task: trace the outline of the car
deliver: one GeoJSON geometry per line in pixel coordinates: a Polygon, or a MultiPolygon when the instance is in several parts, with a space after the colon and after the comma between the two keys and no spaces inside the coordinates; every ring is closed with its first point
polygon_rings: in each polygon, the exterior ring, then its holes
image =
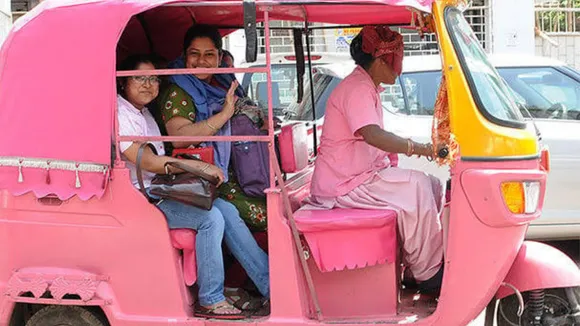
{"type": "MultiPolygon", "coordinates": [[[[280,116],[297,99],[297,81],[296,56],[294,53],[277,53],[271,55],[272,69],[273,101],[274,114],[280,116]]],[[[238,80],[242,80],[241,85],[248,95],[254,99],[264,107],[267,107],[267,100],[266,73],[246,73],[237,76],[238,80]]],[[[311,54],[312,66],[315,67],[336,63],[348,63],[351,59],[349,53],[323,53],[315,52],[311,54]]],[[[240,68],[255,67],[265,67],[265,55],[261,54],[257,58],[256,62],[250,63],[243,62],[239,66],[240,68]]],[[[305,73],[305,79],[307,80],[309,74],[305,73]]],[[[309,62],[305,62],[307,68],[309,62]]],[[[306,99],[308,94],[304,93],[306,99]]],[[[306,81],[303,86],[306,88],[306,81]]]]}
{"type": "MultiPolygon", "coordinates": [[[[537,128],[543,143],[550,148],[551,170],[548,181],[547,192],[542,216],[529,227],[527,235],[528,239],[550,240],[577,239],[580,235],[580,73],[574,69],[557,60],[540,57],[520,55],[491,55],[490,60],[509,86],[522,114],[530,123],[530,128],[537,128]]],[[[385,129],[403,137],[425,142],[430,141],[433,109],[441,78],[441,60],[438,55],[405,57],[402,74],[395,85],[387,86],[381,96],[383,100],[385,129]]],[[[324,119],[324,113],[327,100],[335,86],[354,69],[354,62],[342,56],[339,61],[331,64],[316,66],[314,75],[315,105],[315,120],[312,111],[312,100],[310,96],[309,83],[305,82],[304,100],[300,103],[293,101],[284,108],[285,121],[302,121],[321,126],[324,119]]],[[[443,181],[447,180],[449,173],[448,168],[440,167],[423,159],[408,158],[401,154],[400,166],[424,170],[439,177],[443,181]]]]}

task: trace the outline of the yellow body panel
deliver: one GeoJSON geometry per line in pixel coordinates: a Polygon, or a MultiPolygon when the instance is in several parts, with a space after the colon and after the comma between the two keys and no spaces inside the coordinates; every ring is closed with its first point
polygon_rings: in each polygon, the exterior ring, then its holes
{"type": "Polygon", "coordinates": [[[460,153],[462,157],[490,158],[495,157],[508,157],[538,155],[539,151],[537,138],[533,126],[529,125],[527,129],[519,129],[500,126],[490,121],[481,114],[470,91],[467,79],[460,64],[459,59],[454,49],[449,35],[445,26],[444,11],[447,6],[456,6],[462,4],[466,1],[456,0],[439,0],[433,4],[433,13],[441,51],[443,72],[446,77],[448,86],[449,106],[451,125],[451,129],[460,145],[460,153]]]}

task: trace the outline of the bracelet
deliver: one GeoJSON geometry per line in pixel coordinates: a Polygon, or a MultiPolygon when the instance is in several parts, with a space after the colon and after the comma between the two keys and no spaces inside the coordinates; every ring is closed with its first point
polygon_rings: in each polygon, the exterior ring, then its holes
{"type": "Polygon", "coordinates": [[[407,139],[407,151],[406,155],[409,157],[413,155],[415,153],[414,144],[411,140],[412,139],[407,139]]]}
{"type": "Polygon", "coordinates": [[[205,120],[206,125],[211,129],[214,131],[216,131],[219,129],[215,127],[209,123],[209,120],[205,120]]]}

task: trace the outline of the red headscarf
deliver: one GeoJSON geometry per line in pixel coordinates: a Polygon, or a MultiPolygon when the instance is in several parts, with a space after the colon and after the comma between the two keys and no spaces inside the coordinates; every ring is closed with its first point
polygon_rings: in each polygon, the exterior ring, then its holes
{"type": "Polygon", "coordinates": [[[377,26],[365,26],[362,31],[363,42],[362,47],[363,52],[371,55],[375,58],[379,58],[392,67],[392,68],[399,76],[402,72],[402,66],[404,51],[403,37],[400,33],[392,31],[388,26],[382,25],[377,26]]]}

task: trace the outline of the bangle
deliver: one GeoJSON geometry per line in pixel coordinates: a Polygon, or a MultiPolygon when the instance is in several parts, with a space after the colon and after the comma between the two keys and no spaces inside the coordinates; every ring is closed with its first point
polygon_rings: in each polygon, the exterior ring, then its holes
{"type": "Polygon", "coordinates": [[[206,125],[211,129],[214,131],[216,131],[219,129],[215,127],[209,123],[209,120],[205,120],[206,125]]]}
{"type": "Polygon", "coordinates": [[[200,172],[202,172],[202,173],[206,171],[210,166],[210,164],[206,164],[201,170],[200,172]]]}
{"type": "Polygon", "coordinates": [[[411,139],[407,139],[407,151],[406,155],[410,157],[411,156],[415,153],[414,144],[412,140],[411,139]]]}

